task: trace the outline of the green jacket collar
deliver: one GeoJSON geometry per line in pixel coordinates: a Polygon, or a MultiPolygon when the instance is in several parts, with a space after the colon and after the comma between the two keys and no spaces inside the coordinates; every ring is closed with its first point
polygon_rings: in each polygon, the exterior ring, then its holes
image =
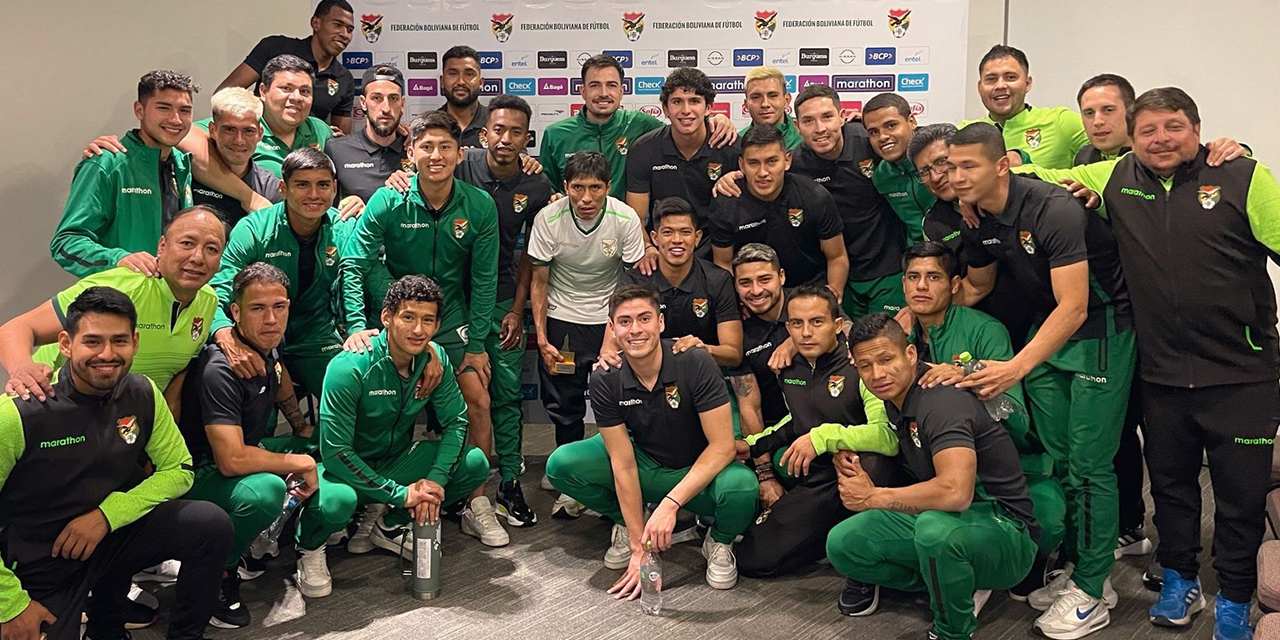
{"type": "MultiPolygon", "coordinates": [[[[410,180],[410,185],[408,190],[404,195],[407,201],[425,210],[429,211],[433,210],[425,200],[419,187],[419,175],[415,174],[410,180]]],[[[452,188],[449,197],[444,206],[437,210],[441,214],[446,213],[460,201],[459,193],[460,189],[459,185],[461,181],[456,178],[453,178],[452,188]]]]}

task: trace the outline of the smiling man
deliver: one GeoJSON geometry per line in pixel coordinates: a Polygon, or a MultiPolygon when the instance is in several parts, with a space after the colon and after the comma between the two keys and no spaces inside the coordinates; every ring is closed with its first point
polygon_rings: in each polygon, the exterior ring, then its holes
{"type": "MultiPolygon", "coordinates": [[[[212,119],[207,124],[210,142],[227,169],[254,192],[273,203],[280,202],[279,178],[253,162],[252,157],[263,135],[262,118],[263,102],[246,89],[231,87],[217,91],[211,99],[212,119]]],[[[210,206],[219,212],[228,225],[232,226],[246,215],[245,207],[234,198],[193,179],[192,188],[194,203],[210,206]]]]}
{"type": "Polygon", "coordinates": [[[923,217],[936,200],[925,185],[907,152],[917,126],[910,104],[898,94],[884,93],[875,96],[863,106],[862,122],[872,143],[872,148],[880,158],[872,175],[872,181],[878,192],[885,197],[906,228],[908,247],[923,240],[923,217]]]}
{"type": "Polygon", "coordinates": [[[989,115],[981,121],[992,123],[1000,129],[1007,149],[1020,151],[1034,164],[1048,168],[1061,169],[1071,166],[1076,155],[1089,141],[1079,116],[1065,107],[1033,107],[1025,102],[1033,83],[1026,54],[1019,49],[1004,45],[994,45],[983,57],[979,65],[978,94],[989,115]]]}

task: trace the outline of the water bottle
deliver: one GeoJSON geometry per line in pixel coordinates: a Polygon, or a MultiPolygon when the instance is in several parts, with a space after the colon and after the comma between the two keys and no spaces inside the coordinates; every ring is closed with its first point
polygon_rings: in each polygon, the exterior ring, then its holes
{"type": "Polygon", "coordinates": [[[652,549],[652,543],[648,542],[646,546],[646,551],[640,568],[641,584],[641,610],[648,615],[660,615],[662,600],[662,567],[659,553],[652,549]]]}
{"type": "Polygon", "coordinates": [[[281,514],[266,528],[258,536],[263,545],[268,546],[276,542],[281,534],[287,522],[297,509],[301,501],[291,491],[304,483],[300,480],[289,483],[289,490],[284,501],[281,514]]]}
{"type": "Polygon", "coordinates": [[[413,597],[419,600],[429,600],[437,597],[440,591],[440,564],[441,556],[439,520],[434,523],[414,524],[413,534],[414,538],[414,565],[411,582],[411,590],[413,597]]]}
{"type": "MultiPolygon", "coordinates": [[[[983,402],[991,418],[998,421],[1006,419],[1016,411],[1016,407],[1004,393],[983,402]]],[[[956,357],[955,362],[962,367],[963,371],[966,376],[986,368],[983,364],[966,351],[956,357]]],[[[976,387],[974,391],[980,391],[982,387],[976,387]]]]}

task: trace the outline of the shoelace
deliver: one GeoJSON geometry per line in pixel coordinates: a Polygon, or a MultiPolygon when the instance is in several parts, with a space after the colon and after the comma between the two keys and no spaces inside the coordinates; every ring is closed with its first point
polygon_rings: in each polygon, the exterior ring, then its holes
{"type": "Polygon", "coordinates": [[[1228,605],[1216,607],[1215,616],[1218,621],[1228,626],[1248,626],[1249,612],[1250,608],[1247,606],[1242,606],[1232,603],[1228,605]]]}
{"type": "Polygon", "coordinates": [[[1186,588],[1171,587],[1167,581],[1165,587],[1161,590],[1157,606],[1162,608],[1183,607],[1190,606],[1187,601],[1187,597],[1191,589],[1199,590],[1199,586],[1189,580],[1187,584],[1186,588]]]}

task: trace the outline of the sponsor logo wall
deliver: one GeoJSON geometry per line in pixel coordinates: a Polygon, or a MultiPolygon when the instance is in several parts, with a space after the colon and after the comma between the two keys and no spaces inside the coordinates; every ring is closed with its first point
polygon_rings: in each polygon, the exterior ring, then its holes
{"type": "Polygon", "coordinates": [[[793,95],[810,83],[828,83],[840,92],[845,112],[857,109],[877,92],[897,91],[907,98],[921,123],[961,120],[963,115],[968,0],[921,0],[830,2],[826,0],[718,1],[712,4],[671,1],[582,3],[574,0],[499,0],[483,3],[410,0],[354,0],[360,30],[342,58],[359,83],[360,72],[374,64],[391,63],[403,70],[408,84],[407,116],[441,106],[440,55],[453,44],[468,44],[478,51],[485,81],[481,96],[509,93],[524,97],[534,110],[533,130],[580,111],[580,62],[600,52],[616,57],[626,72],[623,105],[663,118],[659,98],[665,74],[678,67],[698,67],[710,77],[718,93],[712,111],[728,114],[740,127],[748,124],[744,77],[752,68],[767,65],[781,68],[793,95]]]}

